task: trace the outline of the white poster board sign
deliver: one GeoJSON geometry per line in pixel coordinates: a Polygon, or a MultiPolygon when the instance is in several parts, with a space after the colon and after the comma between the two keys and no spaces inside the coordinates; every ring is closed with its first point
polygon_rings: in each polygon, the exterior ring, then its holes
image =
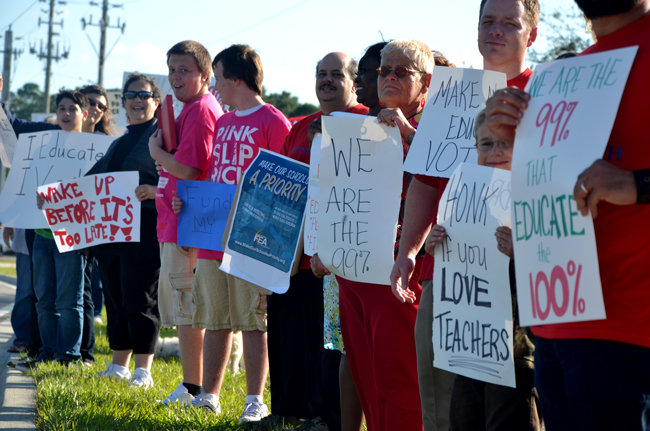
{"type": "Polygon", "coordinates": [[[0,220],[5,226],[31,229],[48,228],[48,224],[36,206],[36,191],[38,186],[81,177],[103,156],[115,138],[98,134],[58,131],[43,131],[45,132],[25,133],[20,135],[13,162],[7,181],[0,197],[0,220]]]}
{"type": "MultiPolygon", "coordinates": [[[[161,100],[164,100],[167,94],[171,94],[173,99],[174,113],[175,118],[177,118],[183,107],[183,103],[176,98],[173,91],[167,75],[151,74],[145,73],[146,76],[154,80],[161,90],[161,100]]],[[[209,89],[210,93],[214,95],[224,112],[228,111],[228,106],[223,104],[221,97],[217,91],[215,85],[215,78],[212,77],[209,89]]],[[[117,125],[125,127],[129,125],[126,119],[126,109],[119,103],[119,113],[117,117],[117,125]]],[[[124,72],[123,76],[122,87],[123,88],[129,75],[134,72],[124,72]]]]}
{"type": "Polygon", "coordinates": [[[538,65],[526,88],[532,98],[517,130],[512,167],[513,185],[513,238],[517,260],[516,271],[520,317],[522,326],[604,319],[605,313],[593,222],[590,215],[583,217],[578,213],[572,194],[578,175],[595,161],[603,156],[637,47],[621,49],[538,65]]]}
{"type": "Polygon", "coordinates": [[[59,253],[81,249],[101,244],[116,242],[140,242],[140,232],[141,205],[134,193],[139,184],[139,173],[135,171],[99,174],[83,177],[74,180],[57,182],[38,187],[37,191],[44,199],[43,214],[52,231],[59,253]]]}
{"type": "Polygon", "coordinates": [[[485,106],[485,102],[497,89],[506,87],[506,75],[498,72],[481,70],[445,67],[435,67],[432,76],[427,99],[418,128],[404,165],[404,171],[417,174],[449,178],[459,164],[463,162],[477,164],[477,155],[475,149],[475,117],[485,106]]]}
{"type": "Polygon", "coordinates": [[[495,384],[516,387],[513,351],[513,321],[512,300],[509,279],[509,258],[498,251],[494,235],[498,226],[510,226],[510,172],[472,164],[462,163],[453,173],[440,201],[437,222],[446,229],[447,237],[435,249],[435,263],[433,279],[435,309],[433,327],[434,366],[467,377],[495,384]]]}
{"type": "Polygon", "coordinates": [[[0,159],[4,167],[11,167],[17,144],[17,137],[3,109],[0,109],[0,159]]]}
{"type": "Polygon", "coordinates": [[[320,261],[334,274],[349,280],[377,284],[389,284],[389,274],[394,262],[393,252],[399,213],[403,173],[402,169],[403,151],[398,128],[380,125],[374,117],[352,118],[323,117],[322,124],[323,135],[321,148],[318,247],[320,261]]]}
{"type": "Polygon", "coordinates": [[[304,233],[304,254],[311,256],[318,252],[317,242],[319,203],[319,197],[320,183],[319,179],[320,159],[322,140],[322,134],[316,134],[313,139],[311,147],[310,157],[309,183],[307,192],[308,196],[307,204],[305,212],[304,233]]]}

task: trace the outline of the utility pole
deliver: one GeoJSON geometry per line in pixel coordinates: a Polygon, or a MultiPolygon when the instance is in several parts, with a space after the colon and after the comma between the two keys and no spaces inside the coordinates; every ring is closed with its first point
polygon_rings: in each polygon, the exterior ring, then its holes
{"type": "Polygon", "coordinates": [[[9,107],[10,95],[11,71],[11,58],[13,54],[15,60],[24,51],[22,50],[13,49],[12,45],[13,41],[13,33],[10,25],[9,28],[5,33],[5,46],[4,51],[0,51],[0,52],[4,53],[4,58],[2,75],[3,77],[3,87],[1,97],[2,101],[9,107]]]}
{"type": "MultiPolygon", "coordinates": [[[[99,59],[98,68],[98,85],[103,86],[103,76],[105,60],[111,53],[106,54],[106,37],[107,29],[112,28],[120,29],[123,35],[126,23],[120,23],[120,19],[118,16],[117,25],[113,26],[110,26],[110,18],[108,14],[108,10],[109,6],[116,8],[122,8],[123,5],[119,4],[109,4],[108,0],[102,0],[102,17],[98,24],[92,24],[92,14],[87,22],[85,18],[82,18],[82,30],[85,30],[86,26],[96,26],[100,28],[100,44],[99,53],[93,44],[93,48],[97,54],[99,59]]],[[[99,4],[92,1],[90,3],[91,6],[99,6],[99,4]]],[[[117,41],[111,50],[111,51],[117,43],[117,41]]]]}
{"type": "MultiPolygon", "coordinates": [[[[49,3],[49,21],[42,21],[39,16],[38,25],[44,24],[48,24],[48,37],[47,46],[45,52],[43,51],[42,40],[39,52],[37,54],[35,47],[30,47],[30,53],[37,55],[38,59],[46,59],[46,68],[44,98],[44,112],[49,114],[49,106],[50,84],[51,70],[52,60],[59,62],[58,61],[64,58],[67,59],[69,55],[69,50],[64,48],[63,53],[59,56],[59,44],[57,44],[56,54],[53,54],[53,37],[60,34],[53,31],[54,25],[60,25],[63,29],[63,19],[58,23],[54,22],[54,10],[56,0],[50,0],[49,3]]],[[[66,4],[66,1],[59,1],[58,4],[66,4]]],[[[38,0],[42,2],[46,2],[46,0],[38,0]]],[[[48,11],[42,11],[47,13],[48,11]]]]}

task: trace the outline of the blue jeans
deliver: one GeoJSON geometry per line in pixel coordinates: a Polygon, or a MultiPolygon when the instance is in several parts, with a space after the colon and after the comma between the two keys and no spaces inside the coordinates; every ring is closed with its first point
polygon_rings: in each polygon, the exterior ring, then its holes
{"type": "Polygon", "coordinates": [[[577,339],[547,339],[536,336],[535,365],[535,385],[538,391],[545,424],[548,431],[566,430],[570,431],[641,430],[641,420],[644,395],[650,394],[650,348],[605,340],[577,339]]]}
{"type": "Polygon", "coordinates": [[[17,346],[21,345],[28,346],[30,341],[30,325],[31,299],[34,294],[34,290],[32,281],[31,258],[28,254],[16,253],[16,262],[17,280],[14,304],[11,316],[11,325],[15,335],[15,339],[13,344],[17,346]]]}
{"type": "Polygon", "coordinates": [[[34,282],[37,304],[38,324],[43,344],[38,358],[43,360],[58,359],[68,361],[78,360],[80,356],[83,310],[83,273],[86,261],[85,257],[77,251],[59,253],[56,246],[55,241],[36,235],[33,248],[34,282]]]}

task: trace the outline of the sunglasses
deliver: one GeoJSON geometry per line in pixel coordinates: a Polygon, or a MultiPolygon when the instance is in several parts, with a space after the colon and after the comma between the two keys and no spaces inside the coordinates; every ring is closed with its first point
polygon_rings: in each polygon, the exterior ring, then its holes
{"type": "Polygon", "coordinates": [[[108,107],[100,102],[94,100],[89,98],[88,100],[91,107],[92,106],[96,106],[100,111],[105,112],[108,108],[108,107]]]}
{"type": "Polygon", "coordinates": [[[382,77],[386,77],[393,71],[398,78],[403,78],[411,73],[425,73],[420,71],[407,68],[403,66],[397,66],[394,70],[386,66],[381,66],[377,69],[377,73],[382,77]]]}
{"type": "Polygon", "coordinates": [[[504,142],[505,141],[494,141],[490,142],[482,142],[477,145],[477,148],[481,151],[489,151],[496,145],[497,145],[503,150],[508,150],[512,148],[512,144],[504,142]]]}
{"type": "Polygon", "coordinates": [[[153,93],[148,91],[141,91],[137,92],[133,91],[126,91],[122,96],[126,99],[134,99],[139,96],[142,100],[146,100],[153,97],[153,93]]]}

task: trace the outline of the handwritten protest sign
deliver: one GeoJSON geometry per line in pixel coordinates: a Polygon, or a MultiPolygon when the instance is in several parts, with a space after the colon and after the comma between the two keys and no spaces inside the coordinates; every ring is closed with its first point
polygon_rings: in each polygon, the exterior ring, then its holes
{"type": "Polygon", "coordinates": [[[440,201],[437,222],[446,229],[447,237],[435,249],[434,289],[435,307],[433,327],[434,366],[475,379],[515,388],[515,374],[513,352],[513,316],[511,292],[509,282],[509,258],[498,251],[494,234],[498,226],[510,226],[510,172],[476,165],[463,163],[453,173],[440,201]]]}
{"type": "Polygon", "coordinates": [[[603,157],[629,72],[638,47],[631,47],[538,65],[526,88],[532,98],[517,130],[512,167],[513,183],[513,237],[517,258],[516,273],[521,324],[528,326],[553,323],[605,319],[605,314],[592,216],[583,217],[578,213],[572,194],[578,175],[596,160],[603,157]]]}
{"type": "Polygon", "coordinates": [[[139,182],[139,173],[135,171],[100,174],[39,186],[37,191],[45,200],[42,212],[53,233],[59,253],[82,249],[92,246],[114,242],[140,242],[140,232],[141,205],[133,193],[139,182]]]}
{"type": "Polygon", "coordinates": [[[220,270],[249,281],[277,293],[283,293],[288,291],[291,269],[296,257],[297,248],[303,226],[305,206],[307,201],[308,165],[260,148],[258,156],[254,159],[242,179],[236,207],[222,263],[220,270]]]}
{"type": "MultiPolygon", "coordinates": [[[[173,92],[168,75],[150,74],[144,74],[148,77],[154,80],[161,90],[161,102],[165,97],[168,94],[172,95],[173,100],[174,112],[175,117],[178,117],[183,107],[183,103],[176,98],[173,92]]],[[[209,88],[210,93],[214,95],[225,113],[228,109],[228,105],[224,105],[222,99],[215,87],[216,82],[213,76],[209,88]]],[[[119,103],[119,114],[117,122],[118,126],[127,126],[128,124],[126,117],[126,109],[119,103]]],[[[123,76],[122,89],[129,75],[133,72],[124,72],[123,76]]]]}
{"type": "Polygon", "coordinates": [[[199,181],[177,181],[177,193],[184,203],[182,211],[178,214],[178,245],[212,250],[217,251],[222,251],[221,243],[236,190],[237,186],[228,184],[199,181]]]}
{"type": "Polygon", "coordinates": [[[0,160],[5,167],[10,167],[13,159],[17,144],[17,139],[13,129],[9,122],[4,110],[0,109],[0,160]]]}
{"type": "Polygon", "coordinates": [[[498,72],[473,69],[442,67],[434,67],[428,96],[417,131],[404,165],[404,171],[418,174],[448,178],[460,163],[476,163],[477,157],[474,147],[475,141],[475,117],[485,106],[485,102],[497,89],[506,87],[506,75],[498,72]]]}
{"type": "Polygon", "coordinates": [[[96,134],[58,131],[45,131],[47,132],[26,133],[20,135],[11,169],[5,186],[0,197],[0,220],[5,226],[30,229],[48,228],[48,224],[36,206],[36,190],[38,186],[59,181],[70,180],[83,176],[104,154],[114,139],[113,137],[96,134]]]}
{"type": "Polygon", "coordinates": [[[323,136],[320,169],[320,201],[318,239],[318,251],[320,259],[331,272],[348,280],[379,284],[388,284],[390,271],[394,262],[393,253],[400,203],[402,184],[402,165],[403,151],[398,129],[379,124],[375,118],[349,118],[323,117],[322,124],[323,136]]]}
{"type": "Polygon", "coordinates": [[[322,137],[320,133],[314,136],[311,147],[308,192],[308,197],[305,214],[304,245],[304,253],[311,256],[318,252],[317,242],[319,203],[320,183],[319,178],[320,160],[322,137]]]}

